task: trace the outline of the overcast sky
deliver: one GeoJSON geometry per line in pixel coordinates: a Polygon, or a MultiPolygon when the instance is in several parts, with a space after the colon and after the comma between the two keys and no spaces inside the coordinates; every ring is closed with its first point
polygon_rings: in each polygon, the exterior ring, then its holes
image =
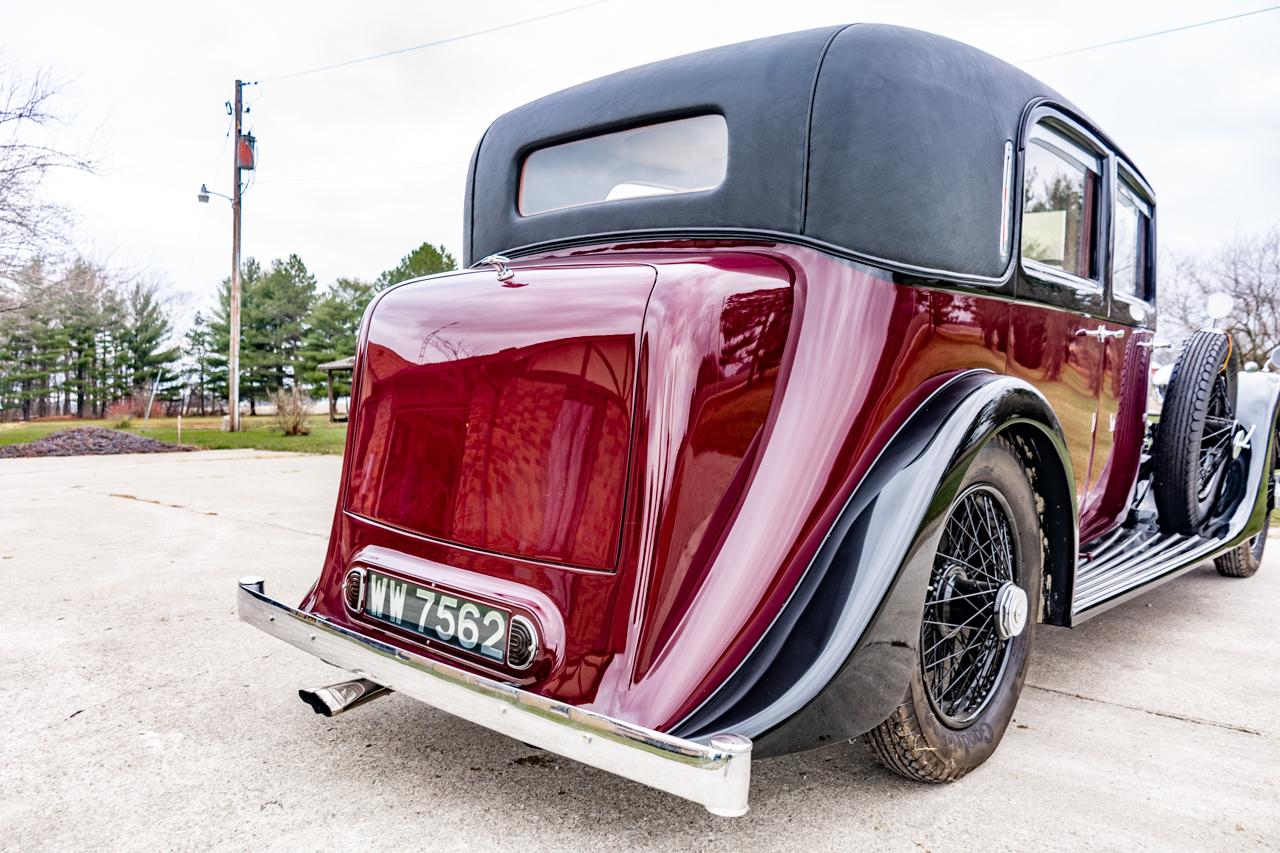
{"type": "MultiPolygon", "coordinates": [[[[611,0],[587,9],[452,44],[247,88],[248,126],[259,139],[259,168],[244,205],[244,253],[264,260],[297,252],[324,284],[339,276],[373,277],[421,241],[443,242],[459,256],[465,164],[477,139],[493,117],[523,102],[599,75],[657,59],[770,34],[857,20],[901,24],[940,33],[1014,61],[1268,6],[1265,0],[1214,2],[898,2],[611,0]]],[[[69,119],[67,145],[87,148],[101,164],[96,176],[60,175],[51,190],[76,211],[78,239],[88,253],[119,267],[151,269],[185,312],[206,304],[229,267],[230,215],[227,203],[196,204],[198,186],[230,193],[230,148],[225,108],[235,78],[262,79],[503,24],[580,4],[585,0],[535,0],[461,3],[289,2],[250,3],[144,2],[117,3],[8,0],[0,46],[5,64],[23,74],[45,67],[68,84],[57,106],[69,119]]],[[[1082,106],[1136,161],[1159,195],[1162,247],[1193,252],[1209,251],[1236,232],[1280,224],[1280,10],[1178,33],[1022,66],[1082,106]]]]}

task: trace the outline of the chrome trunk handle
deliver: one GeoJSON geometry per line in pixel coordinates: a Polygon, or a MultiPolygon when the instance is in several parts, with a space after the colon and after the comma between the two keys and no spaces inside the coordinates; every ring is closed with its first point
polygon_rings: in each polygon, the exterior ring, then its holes
{"type": "Polygon", "coordinates": [[[497,272],[497,278],[501,283],[510,280],[514,275],[513,271],[509,268],[510,259],[505,256],[498,254],[493,254],[485,257],[473,264],[473,268],[485,265],[493,266],[497,272]]]}

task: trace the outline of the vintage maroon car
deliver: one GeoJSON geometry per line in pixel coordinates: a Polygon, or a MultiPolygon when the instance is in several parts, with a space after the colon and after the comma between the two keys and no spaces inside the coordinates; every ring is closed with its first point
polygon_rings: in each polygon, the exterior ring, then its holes
{"type": "Polygon", "coordinates": [[[476,149],[466,190],[465,253],[471,269],[396,284],[373,300],[360,333],[349,436],[329,550],[318,580],[297,608],[267,598],[261,578],[240,582],[240,618],[353,674],[347,682],[301,694],[328,715],[394,690],[518,739],[734,815],[746,811],[751,755],[793,752],[861,736],[890,768],[916,780],[952,781],[987,759],[1007,728],[1026,673],[1035,624],[1072,626],[1213,556],[1224,575],[1256,571],[1271,507],[1279,376],[1235,371],[1229,337],[1206,329],[1185,346],[1154,429],[1145,412],[1155,316],[1155,196],[1136,165],[1075,106],[1032,77],[983,52],[934,35],[887,26],[857,25],[793,33],[663,61],[581,85],[516,109],[493,122],[476,149]]]}

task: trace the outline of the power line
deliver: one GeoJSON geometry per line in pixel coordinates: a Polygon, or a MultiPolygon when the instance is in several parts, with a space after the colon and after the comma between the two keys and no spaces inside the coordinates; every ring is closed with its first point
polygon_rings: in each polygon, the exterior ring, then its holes
{"type": "Polygon", "coordinates": [[[1141,34],[1100,44],[1091,45],[1042,56],[1021,60],[1014,64],[1026,64],[1080,53],[1137,41],[1247,17],[1274,11],[1280,8],[1280,4],[1256,10],[1180,26],[1158,31],[1141,34]]]}
{"type": "Polygon", "coordinates": [[[266,78],[257,82],[273,82],[336,69],[362,63],[390,57],[492,33],[567,14],[609,2],[611,0],[593,0],[591,2],[480,30],[376,54],[266,78]]]}
{"type": "MultiPolygon", "coordinates": [[[[571,13],[606,3],[612,0],[593,0],[587,3],[484,29],[376,54],[266,78],[256,82],[271,82],[303,76],[385,58],[480,36],[571,13]]],[[[1280,10],[1280,4],[1264,8],[1161,30],[1017,61],[1015,64],[1027,64],[1138,41],[1280,10]]],[[[467,160],[456,160],[369,171],[266,179],[255,183],[268,184],[289,183],[371,176],[466,164],[467,160]]]]}

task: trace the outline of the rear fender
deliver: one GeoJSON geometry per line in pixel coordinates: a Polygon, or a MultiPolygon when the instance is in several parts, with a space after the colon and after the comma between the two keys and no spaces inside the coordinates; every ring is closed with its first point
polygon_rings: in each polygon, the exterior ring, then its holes
{"type": "MultiPolygon", "coordinates": [[[[738,731],[756,739],[762,755],[793,752],[858,735],[882,721],[902,700],[915,664],[925,590],[946,513],[974,456],[991,437],[1006,430],[1034,473],[1038,495],[1048,495],[1040,515],[1054,521],[1045,530],[1047,602],[1070,599],[1069,578],[1077,545],[1073,480],[1062,430],[1045,397],[1022,380],[975,371],[962,374],[941,387],[907,420],[854,491],[790,600],[745,661],[716,693],[673,730],[682,737],[705,738],[718,731],[738,731]],[[1060,568],[1066,573],[1054,583],[1060,568]]],[[[1047,616],[1065,604],[1047,605],[1047,616]]]]}

